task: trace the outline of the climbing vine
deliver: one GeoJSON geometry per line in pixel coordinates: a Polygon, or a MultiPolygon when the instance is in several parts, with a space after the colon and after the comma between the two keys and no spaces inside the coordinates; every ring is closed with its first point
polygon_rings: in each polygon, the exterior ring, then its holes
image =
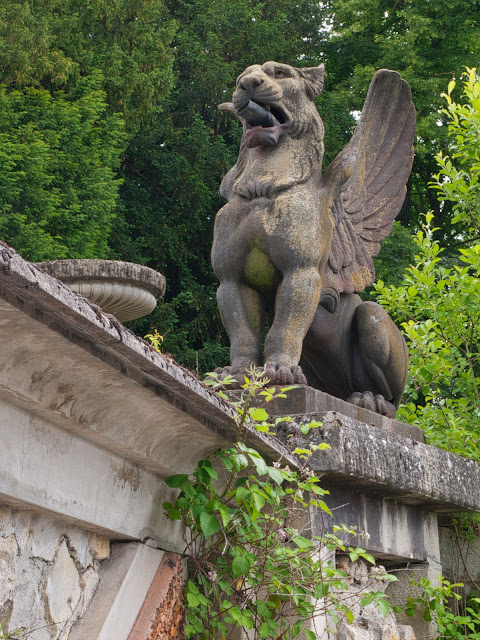
{"type": "MultiPolygon", "coordinates": [[[[185,554],[189,560],[189,577],[185,591],[187,610],[187,637],[202,640],[230,638],[236,627],[252,632],[254,638],[295,638],[302,632],[307,640],[317,639],[316,622],[321,617],[327,625],[342,620],[353,622],[352,597],[344,595],[348,588],[346,572],[335,568],[333,560],[335,549],[347,553],[353,562],[361,558],[373,565],[376,560],[362,548],[349,546],[347,541],[358,533],[344,526],[334,527],[332,532],[319,537],[309,536],[310,509],[314,508],[325,514],[332,514],[323,498],[328,492],[321,488],[318,477],[308,469],[308,458],[315,449],[326,449],[328,445],[322,444],[300,449],[292,441],[289,448],[297,462],[295,470],[278,460],[270,464],[259,452],[245,444],[246,436],[252,429],[273,437],[279,424],[289,418],[281,417],[270,423],[266,409],[252,406],[252,399],[258,394],[267,403],[275,398],[284,397],[288,387],[278,391],[267,386],[268,380],[253,370],[242,386],[241,398],[234,402],[237,432],[236,442],[229,449],[216,451],[213,456],[200,461],[193,473],[170,476],[166,481],[169,486],[181,490],[176,500],[163,505],[170,519],[184,521],[185,554]]],[[[387,614],[390,608],[384,592],[372,590],[356,596],[363,606],[375,601],[381,612],[387,614]]],[[[303,435],[320,426],[317,421],[301,427],[303,435]]],[[[374,579],[395,580],[393,576],[377,573],[374,579]]],[[[212,373],[210,382],[218,388],[220,380],[212,373]]],[[[229,384],[230,378],[221,382],[222,387],[229,384]]]]}

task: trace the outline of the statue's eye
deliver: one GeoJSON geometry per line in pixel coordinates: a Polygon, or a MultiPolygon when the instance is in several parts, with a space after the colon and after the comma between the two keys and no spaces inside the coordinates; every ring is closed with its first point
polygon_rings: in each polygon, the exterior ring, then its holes
{"type": "Polygon", "coordinates": [[[279,68],[275,70],[275,78],[286,78],[287,76],[287,74],[285,70],[279,68]]]}

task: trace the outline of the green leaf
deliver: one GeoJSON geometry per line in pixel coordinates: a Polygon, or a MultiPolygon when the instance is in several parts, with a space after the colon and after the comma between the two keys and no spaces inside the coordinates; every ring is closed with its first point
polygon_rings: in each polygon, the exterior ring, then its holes
{"type": "Polygon", "coordinates": [[[378,611],[385,617],[387,616],[391,609],[391,607],[389,603],[386,599],[382,598],[377,601],[376,604],[378,611]]]}
{"type": "Polygon", "coordinates": [[[284,477],[282,473],[277,469],[273,467],[269,467],[268,470],[268,474],[274,481],[277,485],[281,485],[283,483],[284,477]]]}
{"type": "Polygon", "coordinates": [[[374,565],[376,564],[376,560],[375,559],[371,554],[365,553],[360,553],[361,557],[366,560],[371,564],[374,565]]]}
{"type": "Polygon", "coordinates": [[[261,476],[265,475],[268,471],[268,467],[266,463],[262,457],[260,457],[250,456],[250,457],[256,468],[256,470],[257,474],[261,476]]]}
{"type": "Polygon", "coordinates": [[[312,541],[302,536],[297,536],[292,539],[292,541],[301,549],[307,549],[312,547],[313,545],[312,541]]]}
{"type": "Polygon", "coordinates": [[[200,514],[200,526],[206,538],[210,537],[219,531],[219,523],[215,515],[207,513],[208,512],[204,511],[200,514]]]}
{"type": "Polygon", "coordinates": [[[191,481],[188,480],[183,482],[181,486],[184,493],[187,497],[192,499],[196,497],[197,493],[193,484],[191,481]]]}
{"type": "Polygon", "coordinates": [[[178,474],[176,475],[170,476],[165,479],[166,484],[170,487],[173,488],[180,488],[187,480],[188,482],[188,475],[184,474],[178,474]]]}
{"type": "Polygon", "coordinates": [[[234,578],[238,578],[249,570],[250,566],[250,561],[245,557],[240,555],[236,555],[232,562],[232,574],[234,578]]]}
{"type": "Polygon", "coordinates": [[[268,414],[265,409],[261,408],[252,408],[249,410],[250,416],[254,421],[258,422],[262,422],[268,420],[268,414]]]}
{"type": "Polygon", "coordinates": [[[271,611],[267,604],[263,601],[259,600],[256,600],[255,604],[257,611],[258,615],[262,617],[270,617],[271,615],[271,611]]]}
{"type": "Polygon", "coordinates": [[[314,632],[305,629],[303,632],[305,636],[306,640],[317,640],[317,636],[314,632]]]}
{"type": "Polygon", "coordinates": [[[260,494],[256,492],[252,492],[252,496],[255,506],[258,511],[261,511],[265,504],[265,498],[260,494]]]}
{"type": "Polygon", "coordinates": [[[262,624],[259,628],[259,638],[263,639],[275,637],[277,632],[278,627],[277,623],[272,620],[268,620],[262,624]]]}
{"type": "Polygon", "coordinates": [[[250,499],[251,494],[250,490],[242,486],[240,486],[236,491],[235,495],[237,500],[241,501],[250,499]]]}
{"type": "Polygon", "coordinates": [[[248,466],[248,461],[247,457],[243,454],[234,454],[231,458],[235,471],[240,471],[248,466]]]}
{"type": "Polygon", "coordinates": [[[218,506],[218,510],[220,514],[222,521],[224,527],[228,525],[231,520],[231,515],[229,510],[225,505],[221,504],[218,506]]]}
{"type": "Polygon", "coordinates": [[[196,608],[200,603],[199,598],[194,594],[187,592],[187,596],[188,606],[196,608]]]}

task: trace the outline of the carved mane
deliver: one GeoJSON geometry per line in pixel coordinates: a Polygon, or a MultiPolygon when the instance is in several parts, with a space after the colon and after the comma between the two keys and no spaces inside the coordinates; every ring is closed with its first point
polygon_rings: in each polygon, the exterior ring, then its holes
{"type": "Polygon", "coordinates": [[[233,193],[250,200],[256,197],[271,197],[277,193],[298,184],[305,183],[316,169],[321,169],[324,148],[323,141],[323,125],[320,118],[316,118],[310,122],[306,131],[296,139],[290,135],[275,148],[266,152],[247,148],[242,139],[239,154],[235,168],[235,174],[233,184],[233,193]]]}

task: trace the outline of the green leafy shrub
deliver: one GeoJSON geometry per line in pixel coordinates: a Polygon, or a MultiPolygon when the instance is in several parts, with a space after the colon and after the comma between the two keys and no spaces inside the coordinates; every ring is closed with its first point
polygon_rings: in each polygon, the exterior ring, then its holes
{"type": "Polygon", "coordinates": [[[423,428],[431,444],[480,461],[480,245],[477,240],[480,228],[480,82],[474,69],[468,69],[464,76],[462,103],[453,102],[451,94],[455,87],[455,81],[449,84],[444,113],[449,119],[449,132],[452,143],[451,156],[437,156],[440,170],[431,186],[437,190],[441,202],[453,202],[454,222],[457,228],[458,249],[454,260],[445,261],[442,247],[434,237],[433,215],[426,214],[426,223],[414,239],[418,249],[414,265],[407,269],[403,283],[399,286],[386,286],[380,280],[375,287],[377,299],[402,326],[409,344],[410,375],[399,417],[423,428]]]}
{"type": "MultiPolygon", "coordinates": [[[[272,436],[277,425],[288,418],[279,418],[271,424],[265,409],[250,405],[257,392],[267,402],[277,397],[285,397],[286,388],[279,392],[266,386],[267,382],[260,373],[252,372],[251,378],[244,381],[242,397],[234,404],[236,411],[237,439],[231,448],[215,452],[214,456],[200,461],[192,474],[177,474],[166,479],[167,484],[181,491],[175,502],[166,502],[163,506],[171,520],[182,520],[184,524],[185,555],[189,558],[189,578],[185,592],[187,607],[187,637],[204,640],[229,638],[235,627],[254,632],[254,638],[296,638],[302,631],[306,640],[314,640],[318,637],[311,627],[316,617],[323,616],[337,622],[341,619],[352,622],[351,599],[341,595],[348,589],[346,572],[335,568],[331,560],[334,551],[339,549],[347,553],[353,562],[361,558],[374,565],[374,558],[359,547],[348,547],[345,540],[357,533],[346,527],[335,527],[333,533],[311,539],[307,532],[312,507],[330,515],[330,511],[323,498],[327,492],[320,487],[318,477],[306,467],[312,450],[326,448],[325,444],[313,446],[309,449],[290,447],[298,463],[294,470],[278,462],[268,463],[259,452],[245,444],[245,436],[250,428],[272,436]],[[330,554],[330,560],[324,558],[326,549],[330,554]]],[[[384,615],[391,609],[383,591],[371,591],[360,596],[363,606],[375,601],[384,615]]],[[[319,423],[302,426],[303,433],[318,427],[319,423]]],[[[396,579],[385,574],[382,579],[396,579]]]]}

